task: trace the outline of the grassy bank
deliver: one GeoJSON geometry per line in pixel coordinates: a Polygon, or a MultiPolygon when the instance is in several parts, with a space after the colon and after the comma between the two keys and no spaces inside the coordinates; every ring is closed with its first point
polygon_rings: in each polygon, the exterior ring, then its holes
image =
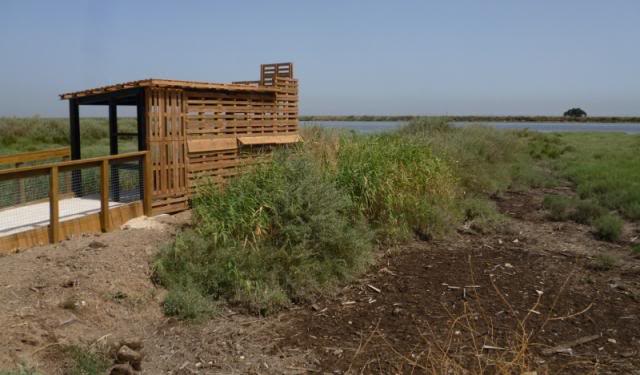
{"type": "Polygon", "coordinates": [[[364,135],[311,128],[304,130],[305,144],[297,148],[277,153],[273,160],[234,180],[223,191],[212,185],[203,188],[194,202],[195,228],[178,236],[175,243],[163,250],[156,262],[156,278],[171,290],[164,305],[166,313],[184,318],[196,318],[211,310],[215,303],[225,301],[260,314],[271,313],[298,301],[309,300],[360,274],[370,263],[377,248],[404,242],[415,236],[425,239],[444,236],[465,222],[478,230],[489,230],[501,220],[487,197],[515,185],[528,184],[538,179],[527,146],[529,133],[504,132],[482,127],[458,129],[449,127],[444,119],[420,119],[398,132],[375,135],[364,135]]]}
{"type": "Polygon", "coordinates": [[[576,197],[558,196],[549,196],[544,200],[551,219],[559,221],[570,220],[583,224],[591,225],[596,236],[606,241],[617,241],[621,236],[624,223],[623,219],[636,222],[640,220],[640,136],[617,133],[559,133],[546,138],[536,155],[544,154],[552,160],[551,166],[557,175],[570,181],[576,192],[576,197]]]}
{"type": "Polygon", "coordinates": [[[636,221],[640,220],[640,136],[611,133],[570,133],[555,135],[559,139],[569,147],[568,152],[564,153],[555,164],[557,170],[572,181],[580,198],[594,201],[606,208],[616,210],[628,219],[636,221]]]}

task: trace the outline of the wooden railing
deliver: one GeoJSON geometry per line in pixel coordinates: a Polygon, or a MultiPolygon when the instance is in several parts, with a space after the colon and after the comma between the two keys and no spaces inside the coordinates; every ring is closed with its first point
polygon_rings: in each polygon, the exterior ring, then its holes
{"type": "MultiPolygon", "coordinates": [[[[30,163],[45,161],[51,161],[54,159],[59,159],[62,161],[69,161],[71,153],[69,147],[61,148],[53,149],[22,153],[0,156],[0,166],[3,166],[8,169],[11,168],[20,168],[30,163]]],[[[18,192],[18,203],[26,202],[26,197],[24,181],[23,179],[16,179],[16,188],[18,192]]],[[[70,180],[66,180],[65,184],[70,184],[70,180]]]]}
{"type": "Polygon", "coordinates": [[[39,151],[29,152],[0,156],[0,165],[7,164],[13,165],[14,168],[18,168],[22,166],[26,163],[37,161],[50,160],[59,158],[66,162],[70,157],[70,148],[66,147],[62,148],[52,149],[39,151]]]}
{"type": "MultiPolygon", "coordinates": [[[[142,188],[141,197],[144,215],[150,216],[152,208],[152,176],[151,159],[148,151],[138,151],[124,154],[68,161],[9,169],[0,170],[0,181],[13,180],[19,180],[30,177],[43,176],[49,176],[49,192],[48,197],[50,212],[50,242],[58,242],[60,238],[60,217],[59,212],[60,190],[60,173],[67,172],[73,173],[82,169],[92,167],[99,167],[100,183],[100,225],[103,232],[111,230],[110,225],[109,209],[110,163],[137,160],[141,161],[140,183],[142,188]]],[[[14,161],[18,155],[14,155],[14,159],[5,158],[0,160],[7,160],[14,161]]],[[[76,177],[72,175],[72,180],[76,177]]]]}

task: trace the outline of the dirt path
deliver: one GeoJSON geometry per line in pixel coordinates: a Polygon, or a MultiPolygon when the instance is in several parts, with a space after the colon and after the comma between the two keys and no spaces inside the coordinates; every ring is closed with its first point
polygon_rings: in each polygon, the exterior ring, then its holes
{"type": "Polygon", "coordinates": [[[0,343],[0,370],[14,368],[22,363],[44,374],[63,374],[70,363],[61,350],[69,345],[106,351],[116,342],[130,338],[142,341],[144,345],[143,373],[150,374],[169,373],[190,374],[194,371],[205,373],[298,373],[298,353],[294,350],[291,355],[269,355],[275,342],[271,334],[273,326],[278,324],[277,317],[266,319],[238,314],[225,310],[217,317],[203,324],[186,324],[164,317],[160,306],[166,291],[153,284],[150,264],[159,247],[171,239],[177,229],[188,221],[178,216],[151,222],[154,228],[128,230],[73,239],[60,244],[32,249],[21,253],[0,258],[0,343]]]}
{"type": "Polygon", "coordinates": [[[640,260],[631,256],[628,242],[639,233],[636,226],[628,226],[622,244],[611,244],[595,240],[585,225],[547,222],[540,208],[544,190],[525,193],[509,193],[497,202],[502,212],[510,217],[501,233],[487,235],[461,232],[445,241],[417,242],[387,252],[363,279],[348,286],[337,294],[265,319],[222,310],[220,316],[201,324],[185,324],[163,316],[160,304],[165,292],[152,283],[150,263],[159,246],[170,239],[177,228],[186,223],[186,218],[165,218],[161,228],[128,230],[81,238],[0,258],[0,343],[0,369],[26,363],[49,375],[63,373],[66,365],[60,349],[66,345],[97,348],[109,347],[110,342],[133,336],[144,342],[143,374],[268,373],[427,373],[449,367],[455,374],[460,367],[491,372],[504,368],[520,374],[525,369],[556,373],[584,373],[594,369],[602,373],[640,373],[640,260]],[[598,257],[604,253],[618,260],[614,266],[598,257]],[[577,340],[586,341],[564,348],[555,346],[577,340]]]}

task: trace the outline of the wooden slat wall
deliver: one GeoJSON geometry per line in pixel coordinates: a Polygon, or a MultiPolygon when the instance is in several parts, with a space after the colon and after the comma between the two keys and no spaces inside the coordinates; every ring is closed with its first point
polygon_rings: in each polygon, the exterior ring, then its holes
{"type": "Polygon", "coordinates": [[[292,128],[289,129],[290,132],[298,132],[298,84],[296,79],[279,77],[275,76],[275,85],[278,90],[276,94],[277,112],[276,118],[278,123],[294,124],[292,128]]]}
{"type": "MultiPolygon", "coordinates": [[[[258,146],[246,147],[236,143],[239,136],[275,136],[292,136],[298,134],[298,81],[292,78],[293,68],[289,63],[265,65],[261,66],[261,86],[274,86],[275,92],[254,92],[228,89],[224,90],[207,90],[152,88],[146,89],[148,140],[153,159],[153,213],[158,213],[179,211],[187,208],[189,199],[203,179],[221,183],[228,178],[238,174],[242,167],[262,160],[262,155],[270,150],[272,146],[258,146]],[[230,145],[227,150],[220,145],[230,145]]],[[[284,137],[292,140],[298,137],[284,137]]]]}
{"type": "Polygon", "coordinates": [[[153,210],[154,214],[180,211],[188,208],[188,190],[186,173],[187,169],[185,119],[186,105],[183,91],[179,89],[151,88],[145,91],[147,114],[147,133],[148,145],[152,155],[153,193],[153,210]]]}
{"type": "MultiPolygon", "coordinates": [[[[281,82],[278,78],[278,88],[282,90],[275,93],[216,92],[187,91],[185,94],[187,103],[187,136],[189,140],[198,139],[236,139],[240,136],[253,135],[253,136],[266,135],[274,136],[281,135],[298,134],[297,80],[287,79],[281,82]]],[[[222,183],[226,179],[239,173],[239,167],[251,164],[257,160],[248,153],[236,148],[225,150],[214,150],[188,153],[188,175],[191,193],[195,192],[202,179],[210,179],[217,183],[222,183]]]]}

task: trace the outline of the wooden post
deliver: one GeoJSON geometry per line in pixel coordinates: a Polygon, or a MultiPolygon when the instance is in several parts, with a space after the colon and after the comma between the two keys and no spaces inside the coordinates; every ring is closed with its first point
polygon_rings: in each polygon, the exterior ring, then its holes
{"type": "Polygon", "coordinates": [[[54,243],[58,242],[60,239],[59,216],[59,175],[57,166],[52,166],[50,172],[49,193],[50,215],[50,234],[51,242],[54,243]]]}
{"type": "Polygon", "coordinates": [[[137,99],[137,103],[136,107],[137,111],[137,122],[138,144],[138,151],[148,150],[147,145],[146,118],[145,91],[143,90],[138,94],[137,99]]]}
{"type": "MultiPolygon", "coordinates": [[[[143,89],[137,96],[137,103],[136,107],[137,111],[137,117],[138,151],[148,150],[146,128],[147,130],[146,118],[145,91],[143,89]]],[[[152,179],[149,179],[147,175],[147,170],[152,168],[147,166],[147,159],[150,159],[149,151],[148,154],[142,159],[138,174],[139,188],[139,195],[144,203],[147,196],[150,200],[151,195],[147,193],[147,185],[152,184],[152,179]]],[[[151,211],[150,206],[148,212],[145,211],[145,215],[150,216],[151,211]]]]}
{"type": "MultiPolygon", "coordinates": [[[[80,126],[79,111],[79,105],[76,99],[70,99],[69,102],[70,133],[71,160],[77,160],[81,158],[80,126]]],[[[76,196],[82,196],[82,181],[81,170],[74,170],[72,173],[72,189],[76,196]]]]}
{"type": "Polygon", "coordinates": [[[152,161],[152,156],[150,151],[147,151],[143,158],[143,179],[140,181],[143,186],[143,208],[145,216],[152,216],[152,204],[153,184],[152,161]]]}
{"type": "MultiPolygon", "coordinates": [[[[117,155],[119,151],[118,148],[118,134],[117,111],[117,107],[115,101],[111,98],[109,105],[109,129],[110,151],[110,155],[117,155]]],[[[111,188],[113,196],[113,201],[120,202],[120,183],[119,170],[117,164],[111,164],[111,188]]]]}
{"type": "Polygon", "coordinates": [[[100,193],[101,207],[100,214],[101,230],[104,232],[108,232],[110,229],[109,204],[109,160],[103,160],[101,164],[100,173],[101,184],[100,185],[100,193]]]}

